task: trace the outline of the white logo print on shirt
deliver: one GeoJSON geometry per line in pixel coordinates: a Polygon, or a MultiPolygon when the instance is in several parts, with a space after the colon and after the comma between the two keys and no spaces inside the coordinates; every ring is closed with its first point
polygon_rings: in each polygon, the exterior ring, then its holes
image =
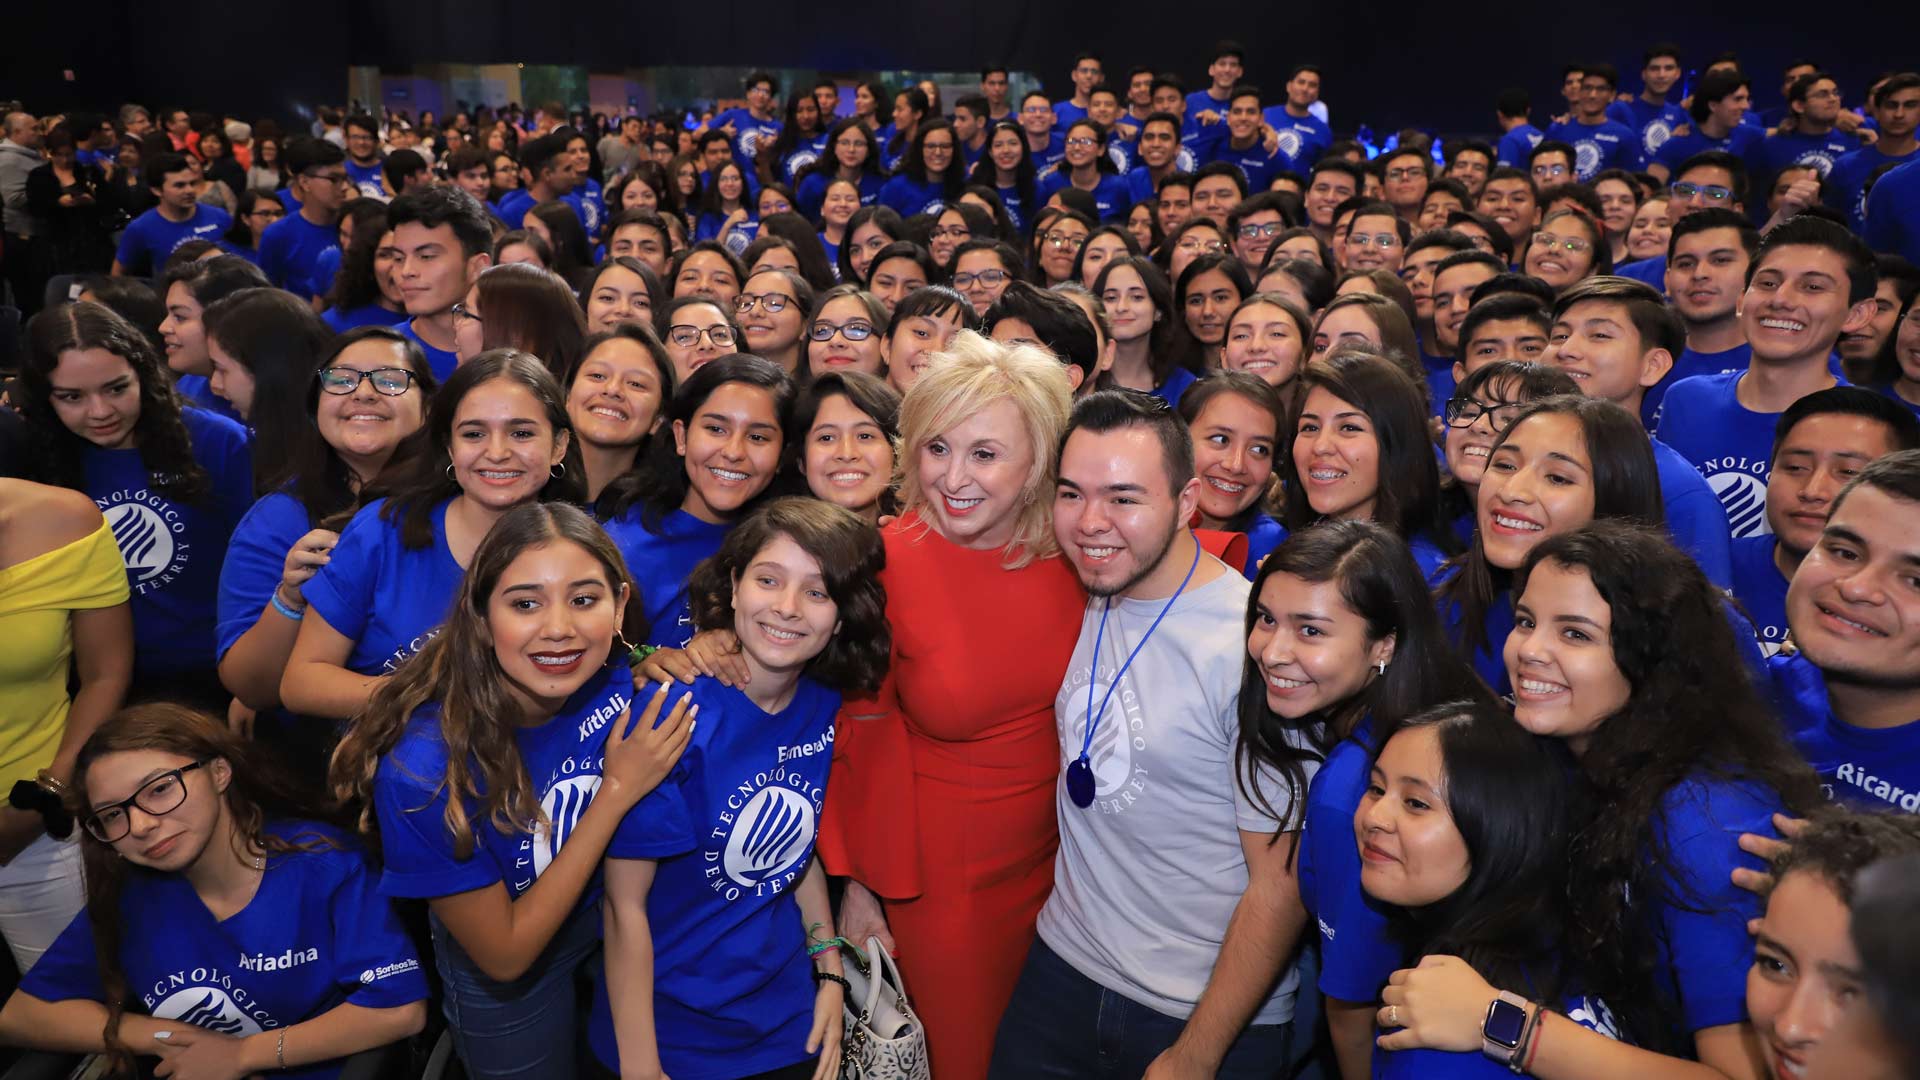
{"type": "Polygon", "coordinates": [[[136,591],[141,594],[165,586],[183,572],[188,562],[191,546],[182,537],[187,527],[179,512],[170,502],[147,489],[123,490],[95,500],[111,529],[136,591]]]}

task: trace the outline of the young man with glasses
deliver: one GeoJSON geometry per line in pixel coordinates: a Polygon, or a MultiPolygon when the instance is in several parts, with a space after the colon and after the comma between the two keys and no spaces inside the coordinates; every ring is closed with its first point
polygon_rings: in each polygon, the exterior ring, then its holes
{"type": "Polygon", "coordinates": [[[778,90],[776,80],[767,72],[755,71],[746,78],[744,85],[746,105],[726,110],[714,118],[709,129],[724,131],[730,136],[733,157],[751,180],[757,180],[756,164],[761,146],[771,147],[780,134],[782,125],[775,115],[775,101],[778,90]]]}
{"type": "Polygon", "coordinates": [[[386,187],[382,170],[382,153],[378,122],[371,115],[356,114],[346,117],[344,123],[346,158],[345,168],[359,195],[385,201],[393,195],[386,187]]]}
{"type": "Polygon", "coordinates": [[[1227,226],[1234,253],[1251,274],[1257,274],[1277,236],[1289,226],[1284,214],[1285,200],[1272,191],[1263,191],[1250,196],[1236,205],[1227,217],[1227,226]]]}
{"type": "Polygon", "coordinates": [[[1579,96],[1569,120],[1552,125],[1546,133],[1546,138],[1571,145],[1575,177],[1582,183],[1590,182],[1599,172],[1613,167],[1636,172],[1645,166],[1640,140],[1635,131],[1624,124],[1609,118],[1608,109],[1613,102],[1619,75],[1610,63],[1585,64],[1581,79],[1579,96]]]}
{"type": "Polygon", "coordinates": [[[1091,105],[1091,91],[1105,81],[1103,64],[1099,56],[1090,52],[1081,52],[1075,56],[1070,76],[1075,91],[1070,98],[1053,104],[1054,127],[1062,131],[1073,122],[1086,116],[1091,105]]]}
{"type": "Polygon", "coordinates": [[[1044,93],[1032,90],[1022,98],[1018,122],[1026,137],[1029,151],[1036,173],[1056,164],[1064,158],[1065,131],[1055,131],[1054,108],[1044,93]]]}
{"type": "MultiPolygon", "coordinates": [[[[1723,209],[1745,214],[1744,203],[1748,188],[1748,170],[1742,158],[1728,152],[1710,150],[1692,156],[1682,162],[1676,177],[1668,189],[1668,219],[1676,226],[1689,215],[1711,209],[1723,209]]],[[[1617,266],[1614,273],[1660,288],[1665,286],[1666,260],[1665,256],[1655,256],[1617,266]]]]}
{"type": "Polygon", "coordinates": [[[1842,110],[1842,99],[1835,78],[1828,72],[1815,72],[1795,79],[1787,90],[1787,112],[1792,121],[1791,130],[1783,129],[1767,137],[1762,143],[1759,155],[1762,176],[1774,176],[1791,166],[1809,166],[1825,179],[1839,159],[1862,145],[1861,139],[1837,128],[1837,119],[1842,110]]]}
{"type": "Polygon", "coordinates": [[[1431,179],[1432,169],[1431,160],[1426,151],[1418,147],[1406,146],[1384,153],[1377,164],[1382,177],[1384,198],[1403,219],[1411,223],[1417,219],[1431,179]]]}
{"type": "Polygon", "coordinates": [[[1546,139],[1535,146],[1528,156],[1528,172],[1536,188],[1542,190],[1574,181],[1576,151],[1568,143],[1555,139],[1546,139]]]}
{"type": "Polygon", "coordinates": [[[1381,269],[1397,274],[1402,264],[1406,247],[1411,238],[1411,226],[1389,203],[1377,202],[1364,205],[1355,212],[1345,241],[1346,269],[1366,271],[1381,269]]]}

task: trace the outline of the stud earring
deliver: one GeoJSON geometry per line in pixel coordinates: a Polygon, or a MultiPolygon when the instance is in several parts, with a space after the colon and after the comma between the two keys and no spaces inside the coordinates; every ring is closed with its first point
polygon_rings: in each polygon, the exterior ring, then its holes
{"type": "Polygon", "coordinates": [[[1377,675],[1384,676],[1387,666],[1386,661],[1381,661],[1376,664],[1377,675]]]}

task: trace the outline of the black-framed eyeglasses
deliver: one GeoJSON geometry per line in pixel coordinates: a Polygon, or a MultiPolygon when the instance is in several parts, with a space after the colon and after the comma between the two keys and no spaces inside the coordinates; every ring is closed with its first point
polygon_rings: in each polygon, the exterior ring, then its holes
{"type": "Polygon", "coordinates": [[[1045,244],[1054,248],[1077,251],[1087,243],[1089,237],[1059,232],[1047,232],[1042,238],[1045,244]]]}
{"type": "Polygon", "coordinates": [[[212,759],[208,758],[160,774],[147,781],[127,799],[95,809],[84,817],[83,824],[90,834],[103,843],[113,843],[127,836],[131,830],[130,808],[137,807],[150,816],[163,816],[177,810],[187,799],[185,774],[209,764],[212,759]]]}
{"type": "Polygon", "coordinates": [[[337,185],[346,185],[352,182],[348,174],[344,170],[340,172],[308,172],[300,174],[307,178],[337,185]]]}
{"type": "Polygon", "coordinates": [[[825,322],[815,322],[808,330],[808,337],[815,342],[827,342],[838,332],[849,341],[863,341],[871,337],[876,331],[874,326],[867,321],[855,319],[842,324],[836,324],[825,322]]]}
{"type": "Polygon", "coordinates": [[[689,324],[676,324],[668,327],[668,338],[671,343],[682,348],[691,348],[696,347],[703,335],[716,347],[724,348],[734,344],[734,333],[728,326],[721,324],[705,327],[700,327],[689,324]]]}
{"type": "Polygon", "coordinates": [[[385,396],[403,396],[417,379],[413,372],[403,368],[381,368],[365,371],[343,367],[326,367],[319,372],[318,377],[322,389],[331,395],[346,396],[355,392],[363,379],[370,382],[376,392],[385,396]]]}
{"type": "Polygon", "coordinates": [[[455,302],[450,309],[450,313],[455,320],[470,320],[476,323],[482,323],[483,321],[479,313],[475,312],[463,302],[455,302]]]}
{"type": "Polygon", "coordinates": [[[954,274],[950,282],[955,289],[964,291],[978,284],[990,288],[999,286],[1007,282],[1010,276],[1004,269],[989,269],[973,273],[964,272],[954,274]]]}
{"type": "Polygon", "coordinates": [[[1457,428],[1469,428],[1484,415],[1496,430],[1505,429],[1525,407],[1525,403],[1502,403],[1488,404],[1469,397],[1453,397],[1446,403],[1445,420],[1449,426],[1457,428]]]}
{"type": "Polygon", "coordinates": [[[1703,185],[1687,182],[1678,182],[1671,185],[1669,189],[1672,198],[1683,201],[1690,201],[1697,195],[1702,195],[1713,204],[1720,204],[1729,201],[1733,194],[1731,189],[1717,185],[1703,185]]]}
{"type": "Polygon", "coordinates": [[[792,299],[782,294],[762,294],[742,293],[736,297],[735,305],[738,313],[750,313],[757,304],[763,307],[768,314],[777,314],[783,312],[792,299]]]}

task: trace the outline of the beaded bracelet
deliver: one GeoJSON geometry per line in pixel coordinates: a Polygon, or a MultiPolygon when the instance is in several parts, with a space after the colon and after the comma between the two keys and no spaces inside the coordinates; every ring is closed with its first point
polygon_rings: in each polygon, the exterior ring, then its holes
{"type": "Polygon", "coordinates": [[[272,594],[270,604],[275,611],[292,621],[299,622],[304,618],[304,611],[294,609],[284,603],[281,599],[277,589],[272,594]]]}
{"type": "Polygon", "coordinates": [[[285,1070],[287,1066],[284,1056],[285,1042],[285,1030],[283,1029],[278,1034],[276,1046],[277,1069],[281,1070],[285,1070]]]}
{"type": "Polygon", "coordinates": [[[852,988],[850,982],[842,976],[837,974],[817,970],[813,973],[814,981],[817,983],[830,981],[839,984],[845,993],[851,994],[852,988]]]}

